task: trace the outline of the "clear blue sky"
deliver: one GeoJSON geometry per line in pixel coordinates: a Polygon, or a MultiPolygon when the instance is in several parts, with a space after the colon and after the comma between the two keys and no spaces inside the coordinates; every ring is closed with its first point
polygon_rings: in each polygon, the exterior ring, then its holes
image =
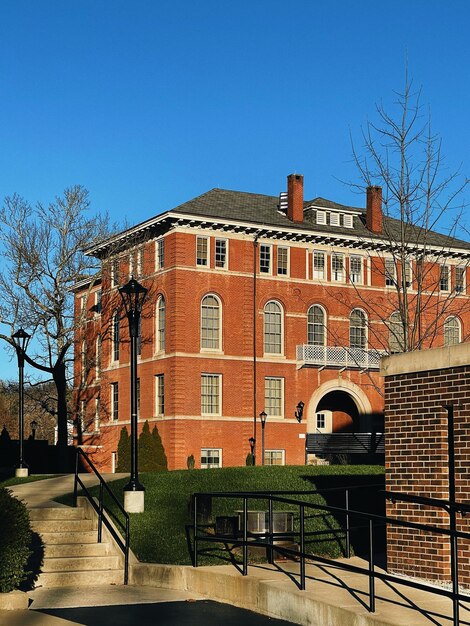
{"type": "MultiPolygon", "coordinates": [[[[406,55],[415,84],[423,86],[423,102],[431,106],[434,128],[442,135],[444,152],[451,170],[463,163],[464,172],[470,173],[469,73],[470,61],[468,31],[470,7],[469,1],[401,0],[380,3],[376,1],[184,0],[159,1],[127,0],[1,0],[0,9],[0,197],[16,192],[29,200],[46,202],[71,184],[82,184],[90,190],[94,211],[108,210],[115,219],[139,222],[214,187],[220,187],[276,195],[284,189],[287,173],[304,173],[306,198],[319,195],[344,203],[362,203],[340,180],[354,180],[357,176],[351,161],[350,130],[356,137],[380,100],[388,104],[403,84],[406,55]]],[[[16,366],[0,348],[0,378],[16,377],[16,366]]]]}

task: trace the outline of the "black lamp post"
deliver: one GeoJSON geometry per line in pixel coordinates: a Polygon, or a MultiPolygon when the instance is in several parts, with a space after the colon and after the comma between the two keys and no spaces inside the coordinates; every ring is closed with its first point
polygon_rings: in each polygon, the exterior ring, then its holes
{"type": "Polygon", "coordinates": [[[129,512],[144,512],[144,486],[139,482],[138,475],[137,419],[137,345],[142,308],[148,290],[132,277],[127,284],[119,288],[129,325],[130,343],[130,354],[131,412],[131,469],[129,482],[124,488],[124,509],[129,512]]]}
{"type": "Polygon", "coordinates": [[[249,440],[251,454],[253,458],[253,462],[254,460],[254,452],[256,441],[254,437],[250,437],[249,440]]]}
{"type": "Polygon", "coordinates": [[[36,436],[36,432],[38,425],[37,421],[36,420],[32,420],[30,426],[31,427],[32,439],[35,440],[36,436]]]}
{"type": "Polygon", "coordinates": [[[12,335],[16,350],[18,362],[19,376],[19,408],[18,412],[19,418],[19,463],[15,473],[17,477],[21,477],[28,476],[28,467],[24,461],[23,455],[24,451],[24,368],[25,352],[31,336],[24,329],[20,328],[17,332],[12,335]]]}
{"type": "Polygon", "coordinates": [[[262,465],[266,464],[265,463],[265,428],[267,416],[266,412],[263,410],[259,415],[260,420],[262,429],[262,465]]]}

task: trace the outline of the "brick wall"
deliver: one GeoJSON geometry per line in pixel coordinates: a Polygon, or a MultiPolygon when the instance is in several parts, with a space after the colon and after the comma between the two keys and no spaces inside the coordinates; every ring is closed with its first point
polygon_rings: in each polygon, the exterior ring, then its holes
{"type": "MultiPolygon", "coordinates": [[[[456,502],[467,502],[469,485],[470,401],[470,343],[455,346],[389,357],[383,361],[382,372],[385,378],[386,486],[387,490],[441,499],[449,499],[447,419],[446,405],[454,405],[456,502]]],[[[390,570],[404,574],[432,580],[446,581],[450,580],[450,540],[441,535],[390,525],[387,530],[387,559],[390,570]]],[[[400,519],[449,528],[449,514],[442,509],[396,501],[387,503],[387,514],[400,519]]],[[[470,586],[470,545],[468,541],[459,539],[459,574],[463,585],[470,586]]],[[[469,521],[457,515],[457,529],[470,532],[469,521]]]]}

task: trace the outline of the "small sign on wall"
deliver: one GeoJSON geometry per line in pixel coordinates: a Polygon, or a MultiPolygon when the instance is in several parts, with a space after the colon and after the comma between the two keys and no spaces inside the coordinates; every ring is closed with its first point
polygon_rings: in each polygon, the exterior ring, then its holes
{"type": "Polygon", "coordinates": [[[306,437],[305,433],[299,433],[299,436],[298,434],[299,439],[305,439],[306,437]]]}

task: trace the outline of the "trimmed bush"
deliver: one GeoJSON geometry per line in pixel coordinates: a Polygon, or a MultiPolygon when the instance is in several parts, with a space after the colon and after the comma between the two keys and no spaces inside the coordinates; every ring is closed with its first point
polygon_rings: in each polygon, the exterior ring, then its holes
{"type": "Polygon", "coordinates": [[[17,589],[27,577],[26,565],[31,554],[30,548],[32,535],[28,512],[25,505],[14,497],[9,490],[0,487],[0,592],[5,593],[17,589]]]}
{"type": "Polygon", "coordinates": [[[155,456],[156,460],[157,470],[168,470],[168,463],[166,455],[160,435],[156,426],[153,427],[152,433],[153,449],[155,456]]]}
{"type": "Polygon", "coordinates": [[[120,437],[118,445],[118,457],[116,471],[120,473],[130,472],[130,438],[126,426],[121,429],[120,437]]]}

